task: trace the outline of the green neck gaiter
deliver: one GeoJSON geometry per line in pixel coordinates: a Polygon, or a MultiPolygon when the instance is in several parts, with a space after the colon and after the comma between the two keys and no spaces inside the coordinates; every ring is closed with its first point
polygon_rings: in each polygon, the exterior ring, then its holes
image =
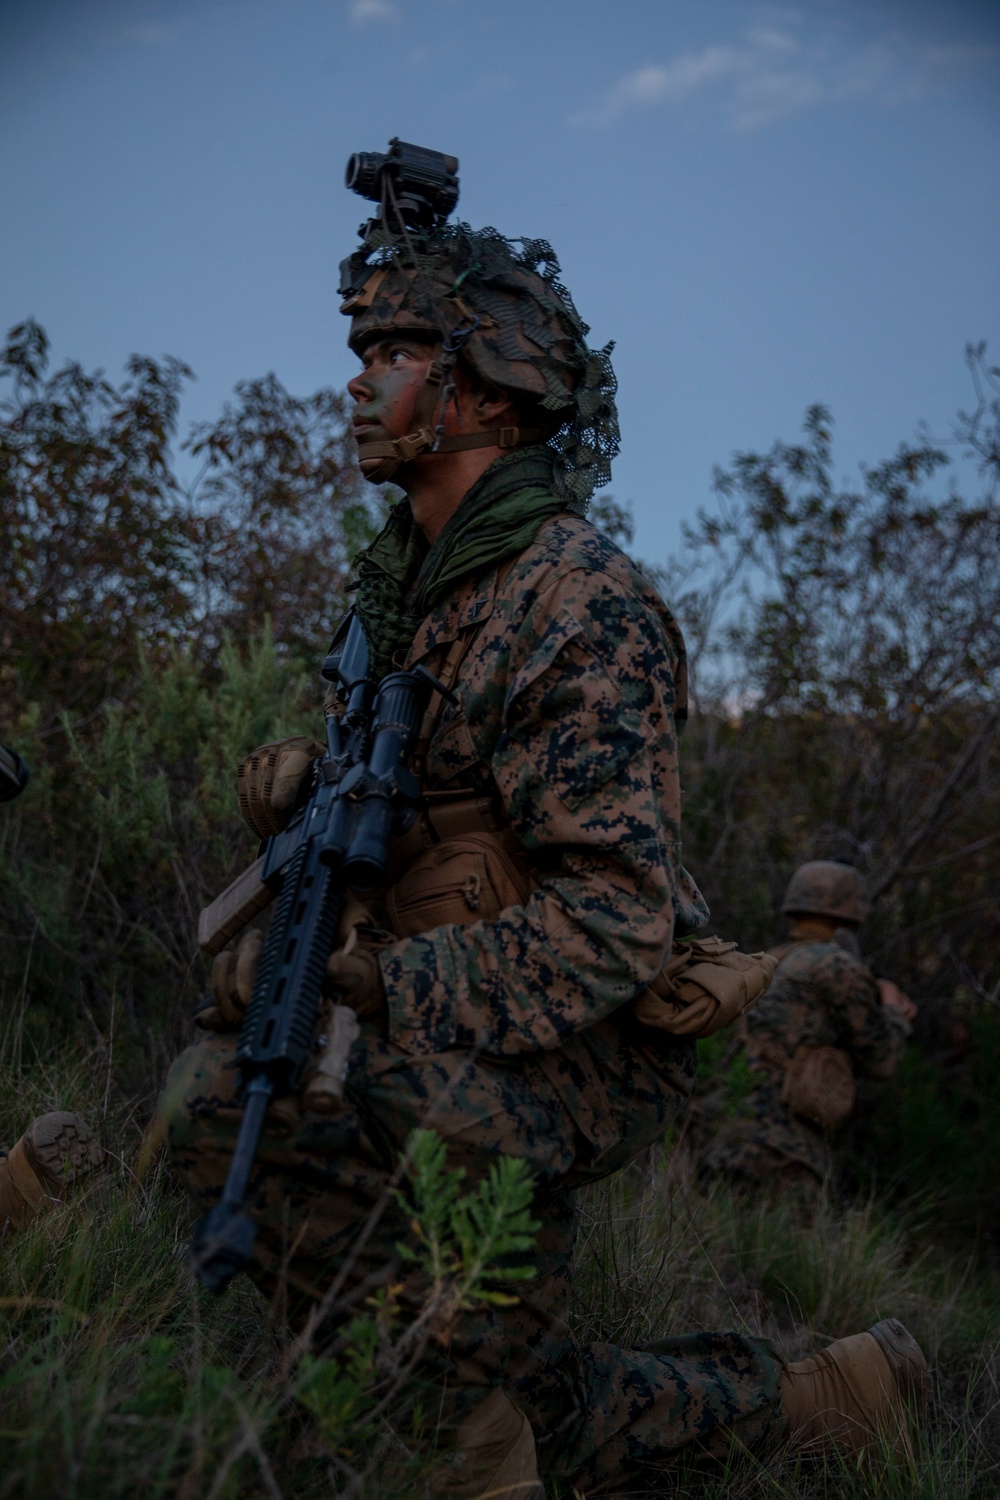
{"type": "Polygon", "coordinates": [[[357,582],[356,605],[371,650],[373,674],[380,677],[392,669],[394,657],[407,650],[426,615],[449,596],[459,581],[471,573],[491,568],[527,547],[545,521],[568,508],[552,487],[552,460],[548,449],[539,445],[498,458],[474,484],[431,546],[415,524],[408,499],[393,507],[385,527],[373,543],[353,560],[357,582]]]}

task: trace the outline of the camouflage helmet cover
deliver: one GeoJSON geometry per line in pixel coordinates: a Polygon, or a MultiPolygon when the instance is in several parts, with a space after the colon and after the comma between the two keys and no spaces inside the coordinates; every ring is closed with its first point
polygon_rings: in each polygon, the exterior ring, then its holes
{"type": "Polygon", "coordinates": [[[549,244],[539,240],[521,240],[520,248],[491,228],[477,231],[462,223],[442,225],[408,246],[405,258],[394,235],[372,236],[373,252],[363,281],[349,293],[340,310],[352,318],[348,344],[358,354],[373,337],[410,330],[444,340],[460,328],[469,331],[462,344],[462,355],[479,377],[532,403],[550,434],[546,439],[556,461],[556,480],[568,498],[582,509],[593,490],[609,483],[611,461],[619,449],[615,396],[616,384],[610,360],[611,346],[592,351],[585,342],[588,329],[559,279],[559,264],[549,244]]]}
{"type": "Polygon", "coordinates": [[[870,909],[862,877],[854,867],[834,861],[811,861],[801,866],[793,875],[788,885],[781,908],[784,914],[822,916],[841,921],[859,923],[864,921],[870,909]]]}

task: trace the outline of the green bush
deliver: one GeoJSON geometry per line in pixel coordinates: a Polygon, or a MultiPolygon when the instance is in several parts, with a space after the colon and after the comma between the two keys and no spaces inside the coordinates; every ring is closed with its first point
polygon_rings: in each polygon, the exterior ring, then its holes
{"type": "Polygon", "coordinates": [[[322,685],[279,659],[268,629],[244,650],[223,646],[217,674],[210,675],[179,649],[157,666],[141,660],[135,690],[126,702],[110,703],[83,729],[67,718],[57,758],[49,758],[49,742],[32,729],[38,718],[24,720],[18,743],[33,769],[27,792],[0,817],[0,898],[6,915],[0,956],[0,1014],[22,1019],[22,1046],[43,1053],[95,1028],[103,1037],[116,1030],[118,1077],[128,1068],[129,1086],[151,1092],[206,980],[205,963],[195,955],[197,914],[254,856],[255,845],[235,806],[234,768],[250,746],[317,727],[322,685]]]}
{"type": "Polygon", "coordinates": [[[879,1088],[852,1135],[851,1148],[853,1170],[864,1186],[904,1196],[922,1195],[935,1205],[936,1218],[955,1236],[990,1236],[1000,1214],[1000,1183],[996,1169],[1000,1151],[1000,1032],[993,1015],[981,1012],[970,1014],[964,1045],[945,1060],[911,1048],[893,1078],[879,1088]]]}

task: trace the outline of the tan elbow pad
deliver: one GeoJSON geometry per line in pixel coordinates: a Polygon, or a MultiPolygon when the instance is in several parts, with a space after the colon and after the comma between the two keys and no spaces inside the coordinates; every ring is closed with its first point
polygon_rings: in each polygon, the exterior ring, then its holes
{"type": "Polygon", "coordinates": [[[675,944],[661,972],[633,1003],[633,1013],[642,1024],[693,1038],[706,1037],[732,1023],[767,990],[778,961],[768,953],[744,954],[734,944],[714,937],[675,944]]]}

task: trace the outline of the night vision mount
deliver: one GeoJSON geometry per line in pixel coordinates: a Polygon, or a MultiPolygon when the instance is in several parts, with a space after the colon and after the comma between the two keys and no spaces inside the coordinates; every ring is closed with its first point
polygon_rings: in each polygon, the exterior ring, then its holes
{"type": "Polygon", "coordinates": [[[352,154],[348,161],[345,174],[345,185],[366,199],[380,205],[380,215],[360,225],[361,247],[341,263],[340,294],[345,298],[360,288],[366,278],[368,256],[375,247],[374,238],[380,230],[406,235],[408,230],[422,236],[443,224],[457,204],[459,195],[458,158],[392,138],[387,153],[361,152],[352,154]]]}

